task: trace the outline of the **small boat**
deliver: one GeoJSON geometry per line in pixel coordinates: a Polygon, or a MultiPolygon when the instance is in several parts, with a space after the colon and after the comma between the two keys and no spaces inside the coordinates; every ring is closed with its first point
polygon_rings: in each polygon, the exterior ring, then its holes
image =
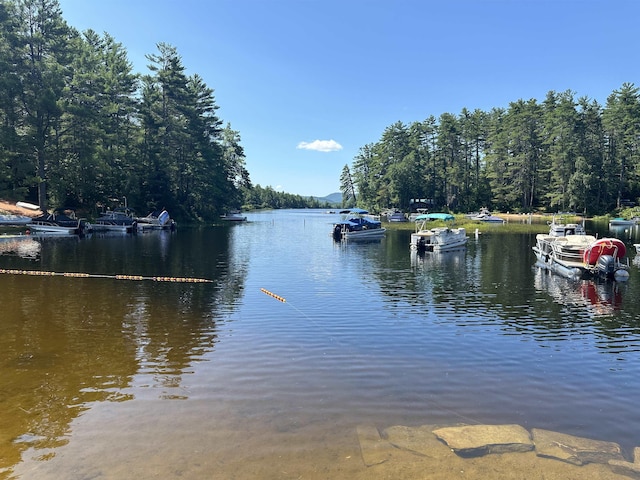
{"type": "Polygon", "coordinates": [[[39,205],[33,204],[28,202],[18,201],[16,204],[17,207],[25,208],[31,210],[36,211],[40,209],[39,205]]]}
{"type": "Polygon", "coordinates": [[[243,222],[247,220],[247,217],[241,214],[243,213],[239,212],[230,212],[220,216],[220,220],[227,222],[243,222]]]}
{"type": "Polygon", "coordinates": [[[482,208],[479,213],[467,215],[467,217],[471,220],[489,223],[497,223],[502,224],[506,223],[506,220],[500,217],[493,215],[490,211],[485,208],[482,208]]]}
{"type": "Polygon", "coordinates": [[[554,215],[551,222],[549,224],[549,235],[554,236],[581,235],[586,235],[586,231],[583,224],[573,223],[565,223],[565,216],[558,216],[554,215]]]}
{"type": "Polygon", "coordinates": [[[625,244],[621,240],[614,238],[604,238],[598,239],[591,235],[574,235],[556,236],[539,233],[536,237],[536,244],[533,248],[539,266],[552,271],[568,278],[581,278],[586,275],[602,276],[621,281],[627,280],[629,275],[628,270],[628,264],[623,264],[621,260],[625,258],[626,252],[625,244]]]}
{"type": "Polygon", "coordinates": [[[368,217],[368,211],[362,209],[354,208],[339,212],[344,215],[343,219],[333,225],[332,235],[335,241],[346,240],[369,239],[379,239],[383,237],[386,231],[379,220],[368,217]]]}
{"type": "Polygon", "coordinates": [[[92,224],[93,231],[108,231],[126,233],[132,233],[137,231],[137,221],[132,217],[131,212],[127,209],[117,209],[115,210],[108,210],[102,213],[92,224]]]}
{"type": "Polygon", "coordinates": [[[609,226],[619,227],[622,226],[633,226],[636,224],[636,220],[632,219],[627,219],[620,217],[616,217],[618,218],[614,218],[609,221],[609,226]]]}
{"type": "Polygon", "coordinates": [[[76,218],[75,214],[57,213],[55,212],[51,214],[45,214],[39,217],[32,218],[30,222],[26,226],[29,231],[35,233],[40,233],[50,235],[79,235],[84,233],[90,228],[90,224],[81,219],[76,218]]]}
{"type": "Polygon", "coordinates": [[[392,210],[387,212],[383,215],[385,216],[387,221],[390,222],[404,222],[408,221],[408,219],[402,211],[394,210],[392,210]]]}
{"type": "Polygon", "coordinates": [[[426,228],[427,222],[432,221],[434,215],[449,216],[452,220],[454,217],[448,214],[425,214],[416,217],[416,232],[412,233],[411,238],[410,246],[418,251],[433,252],[441,252],[464,248],[467,242],[466,230],[462,227],[458,228],[440,227],[430,228],[426,228]]]}
{"type": "Polygon", "coordinates": [[[414,222],[415,220],[419,215],[426,214],[428,213],[428,209],[426,208],[416,208],[416,211],[409,214],[409,221],[414,222]]]}
{"type": "Polygon", "coordinates": [[[457,228],[438,227],[430,229],[423,229],[411,234],[411,247],[415,248],[419,251],[434,252],[442,252],[456,249],[465,248],[467,241],[466,231],[464,227],[457,228]]]}
{"type": "Polygon", "coordinates": [[[138,230],[175,230],[175,222],[170,217],[169,213],[164,209],[161,211],[154,211],[144,217],[136,217],[137,226],[138,230]]]}
{"type": "Polygon", "coordinates": [[[0,214],[0,226],[23,226],[31,222],[32,218],[27,216],[18,215],[12,214],[0,214]]]}

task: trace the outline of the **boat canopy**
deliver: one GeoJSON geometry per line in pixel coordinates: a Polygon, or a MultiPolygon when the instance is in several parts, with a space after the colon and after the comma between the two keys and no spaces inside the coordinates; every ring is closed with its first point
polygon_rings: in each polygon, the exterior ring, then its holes
{"type": "Polygon", "coordinates": [[[369,213],[367,210],[356,208],[350,208],[352,209],[348,209],[340,211],[340,214],[348,214],[365,215],[369,213]]]}
{"type": "Polygon", "coordinates": [[[454,216],[450,214],[444,213],[431,213],[427,214],[422,214],[415,217],[415,221],[441,220],[448,221],[454,220],[454,216]]]}

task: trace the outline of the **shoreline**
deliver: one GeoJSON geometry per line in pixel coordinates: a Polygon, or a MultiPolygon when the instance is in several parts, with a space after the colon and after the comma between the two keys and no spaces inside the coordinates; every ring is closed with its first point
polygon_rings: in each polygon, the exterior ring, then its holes
{"type": "Polygon", "coordinates": [[[44,213],[40,210],[33,210],[18,206],[14,203],[9,202],[5,200],[0,200],[0,214],[11,214],[27,216],[32,218],[37,217],[44,213]]]}

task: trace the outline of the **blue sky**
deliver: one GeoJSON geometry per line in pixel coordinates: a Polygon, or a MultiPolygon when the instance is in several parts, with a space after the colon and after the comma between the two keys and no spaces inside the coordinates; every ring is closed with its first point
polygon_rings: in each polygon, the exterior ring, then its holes
{"type": "Polygon", "coordinates": [[[145,55],[157,53],[156,43],[165,42],[177,48],[189,75],[197,73],[214,91],[220,119],[240,133],[252,182],[299,195],[323,196],[339,191],[339,177],[345,164],[351,164],[361,147],[379,140],[385,128],[400,120],[406,124],[446,113],[459,114],[461,110],[503,108],[520,99],[543,101],[548,91],[573,90],[577,98],[584,96],[605,105],[607,96],[627,81],[640,87],[640,40],[637,34],[640,4],[637,0],[141,0],[59,0],[65,20],[80,31],[91,28],[99,33],[107,32],[125,47],[136,72],[148,73],[145,55]]]}

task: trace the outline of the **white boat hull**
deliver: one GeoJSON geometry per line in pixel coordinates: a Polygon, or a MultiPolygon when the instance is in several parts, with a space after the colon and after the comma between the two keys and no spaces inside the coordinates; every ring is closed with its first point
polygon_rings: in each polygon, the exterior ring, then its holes
{"type": "Polygon", "coordinates": [[[128,233],[133,231],[135,225],[128,225],[108,224],[92,223],[92,230],[95,232],[105,232],[103,231],[111,232],[115,232],[128,233]]]}
{"type": "Polygon", "coordinates": [[[160,230],[165,229],[165,227],[161,225],[152,223],[139,222],[138,221],[137,226],[138,231],[151,230],[160,230]]]}
{"type": "Polygon", "coordinates": [[[23,208],[24,208],[35,211],[41,210],[40,209],[39,205],[36,205],[31,203],[19,201],[16,204],[16,206],[23,208]]]}
{"type": "Polygon", "coordinates": [[[10,215],[0,215],[0,225],[7,226],[23,226],[31,222],[33,218],[25,216],[15,215],[8,214],[10,215]]]}
{"type": "Polygon", "coordinates": [[[552,260],[546,259],[543,253],[534,246],[534,252],[536,255],[537,260],[536,264],[540,267],[549,270],[566,278],[577,279],[581,277],[585,271],[582,266],[571,266],[564,263],[552,260]]]}
{"type": "Polygon", "coordinates": [[[31,232],[58,235],[75,235],[78,231],[78,227],[70,227],[50,225],[26,224],[27,227],[31,232]]]}
{"type": "Polygon", "coordinates": [[[465,228],[456,228],[452,229],[444,227],[424,230],[419,231],[411,234],[411,247],[420,250],[431,252],[442,252],[465,248],[468,240],[465,228]]]}
{"type": "Polygon", "coordinates": [[[346,240],[367,239],[373,239],[382,238],[386,232],[386,228],[375,228],[377,229],[372,229],[356,231],[346,231],[342,232],[342,238],[346,240]]]}
{"type": "Polygon", "coordinates": [[[144,230],[155,230],[172,229],[176,226],[172,221],[169,214],[165,209],[157,217],[151,214],[145,217],[136,217],[137,225],[137,229],[141,231],[144,230]]]}
{"type": "Polygon", "coordinates": [[[85,229],[89,226],[84,220],[75,218],[75,215],[71,216],[64,214],[57,214],[53,213],[34,218],[26,226],[31,233],[51,235],[71,235],[82,234],[85,229]]]}
{"type": "Polygon", "coordinates": [[[626,280],[628,276],[627,267],[619,262],[620,258],[624,256],[624,246],[620,243],[622,251],[618,252],[615,243],[620,241],[615,239],[598,239],[590,235],[569,235],[562,237],[557,237],[552,235],[538,234],[536,238],[536,244],[533,248],[537,261],[537,265],[567,278],[577,279],[587,275],[595,275],[602,274],[607,276],[611,275],[617,280],[626,280]],[[608,273],[602,270],[603,262],[600,262],[600,258],[610,257],[610,264],[613,270],[608,273]],[[613,249],[613,253],[606,252],[601,246],[603,242],[613,249]]]}
{"type": "Polygon", "coordinates": [[[633,220],[610,220],[609,225],[614,227],[633,226],[637,223],[633,220]]]}
{"type": "Polygon", "coordinates": [[[247,216],[237,215],[228,215],[226,216],[222,216],[219,218],[223,221],[230,222],[243,222],[247,220],[247,216]]]}
{"type": "Polygon", "coordinates": [[[344,215],[343,220],[333,225],[332,236],[335,241],[348,240],[374,240],[381,239],[387,230],[381,226],[381,222],[377,219],[370,216],[366,210],[358,209],[349,209],[339,213],[344,215]]]}

